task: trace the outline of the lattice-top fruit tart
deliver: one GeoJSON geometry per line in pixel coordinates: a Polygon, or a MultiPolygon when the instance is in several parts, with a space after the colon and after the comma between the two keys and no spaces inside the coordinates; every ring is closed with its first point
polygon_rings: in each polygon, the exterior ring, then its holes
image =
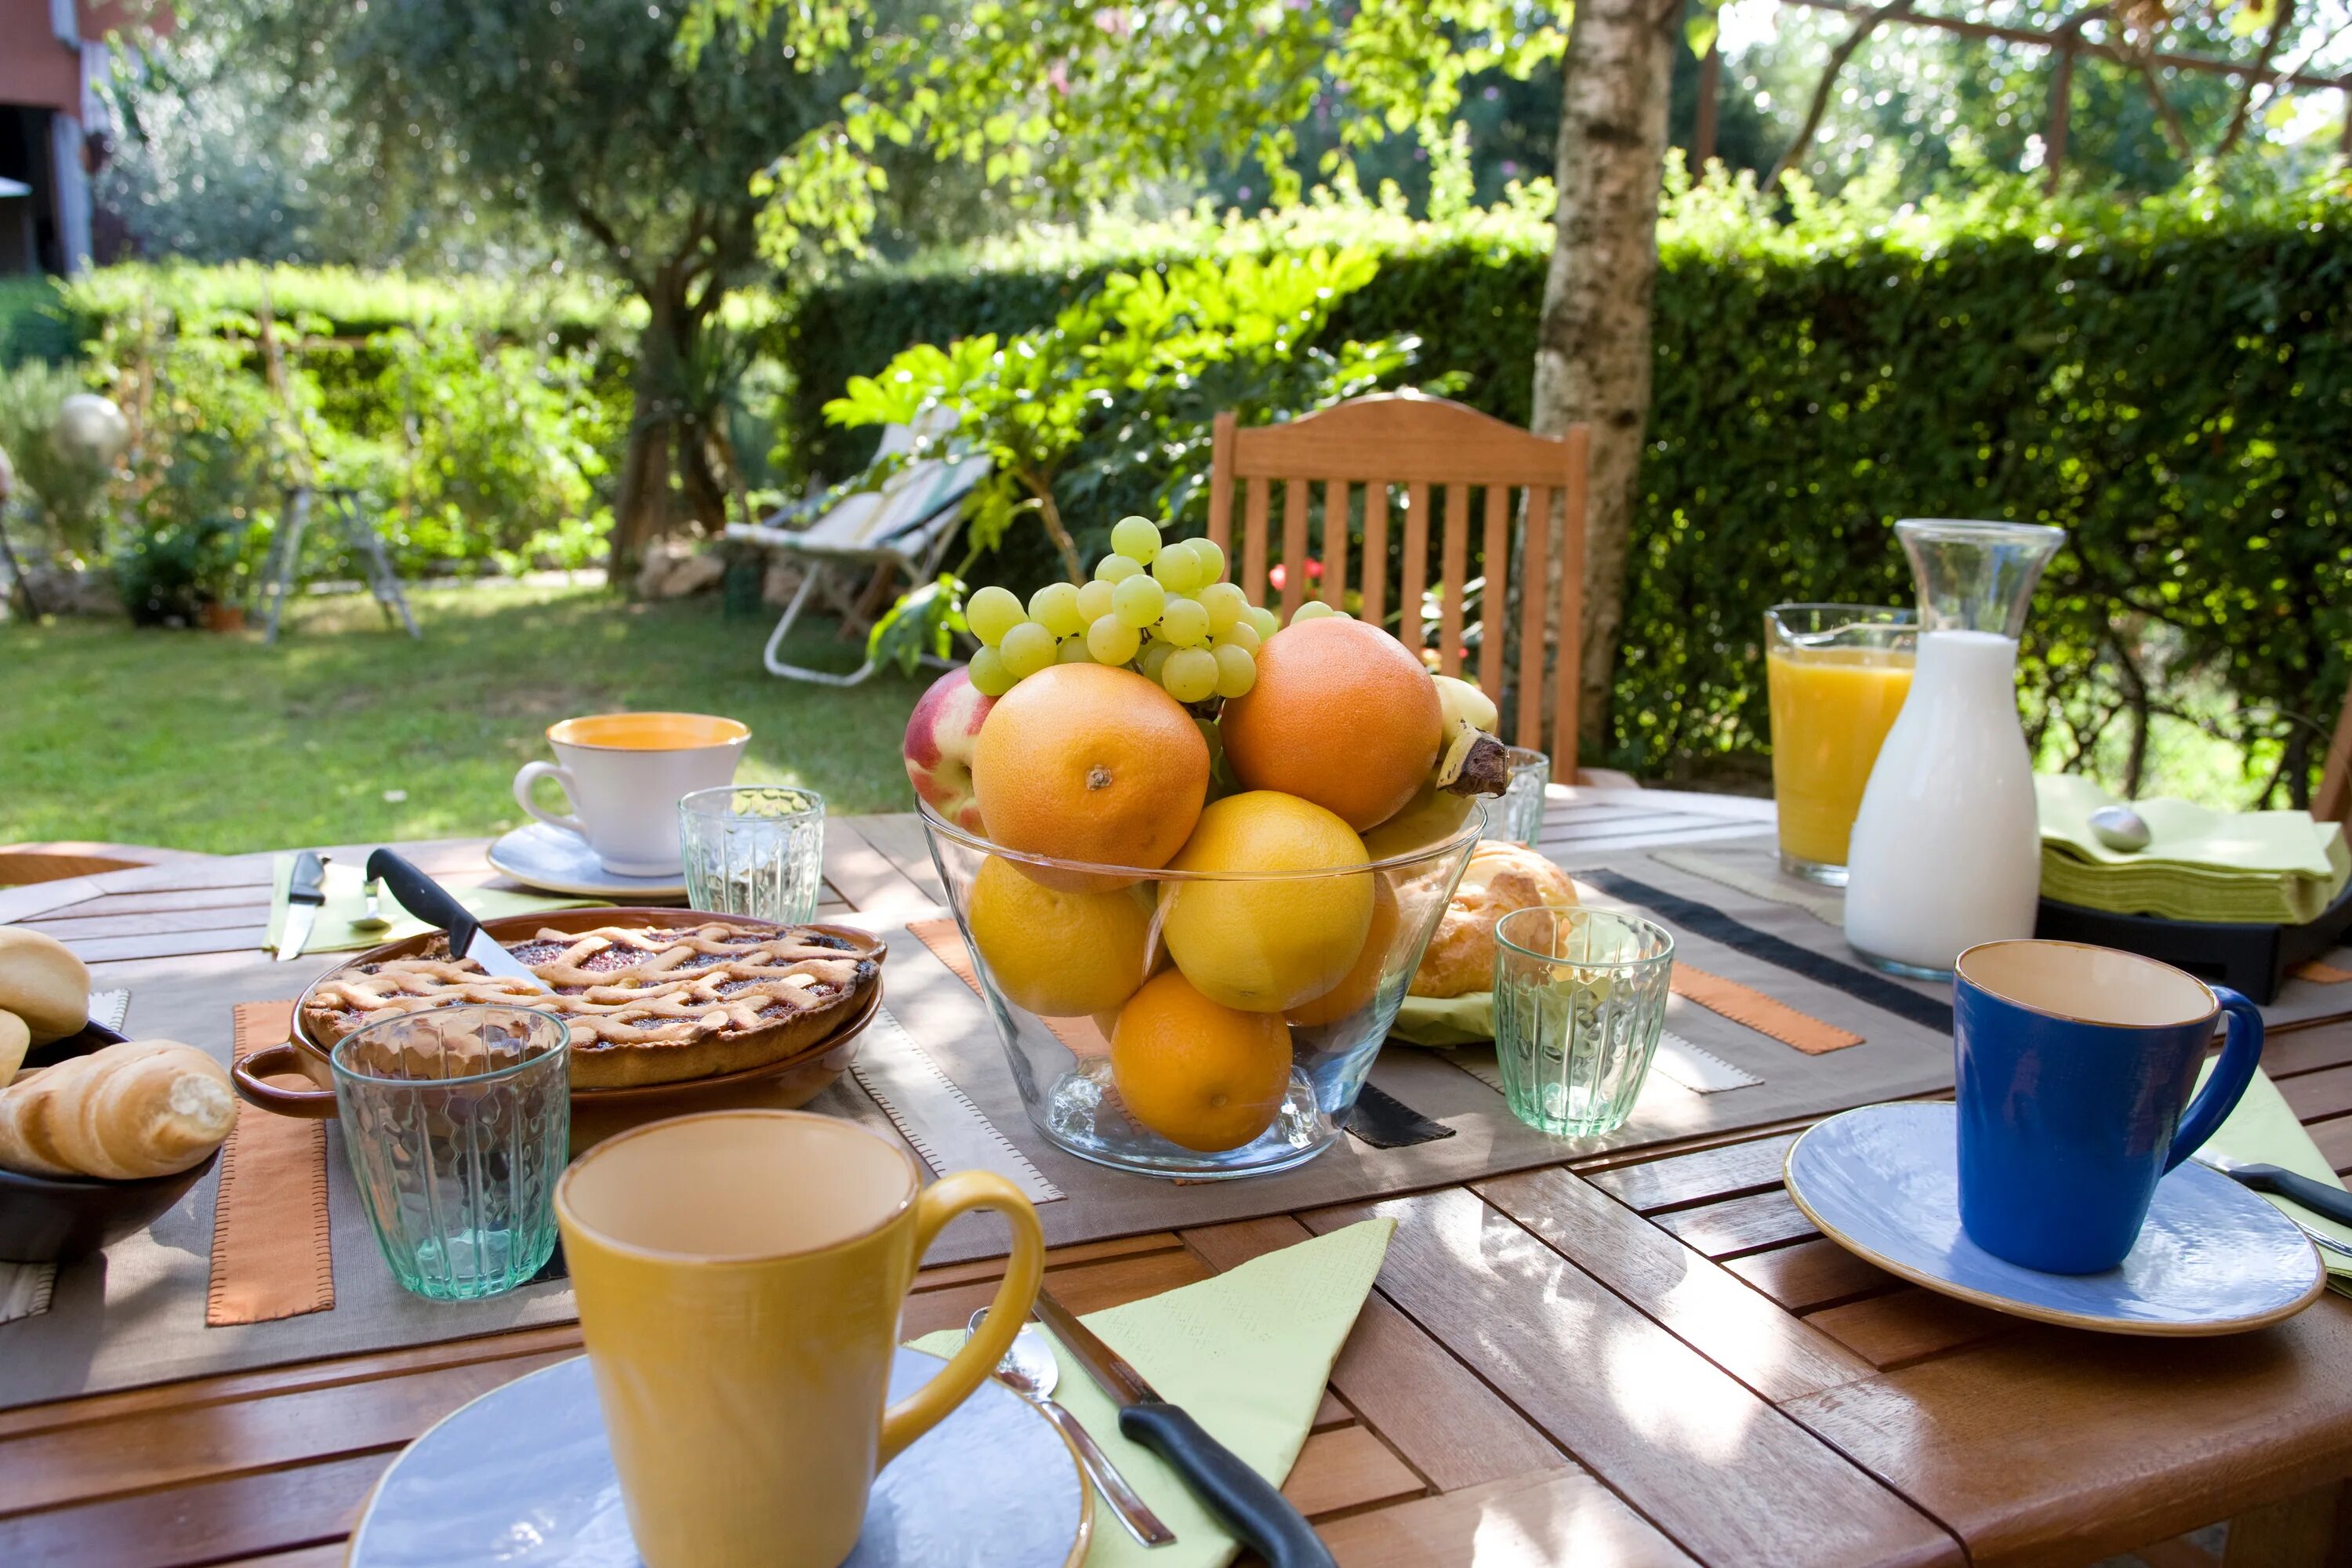
{"type": "Polygon", "coordinates": [[[519,1002],[562,1015],[572,1029],[571,1080],[575,1089],[622,1088],[683,1081],[781,1062],[819,1041],[851,1016],[878,978],[879,943],[845,933],[803,926],[750,927],[715,922],[674,928],[608,926],[576,932],[544,928],[527,941],[507,940],[509,950],[552,988],[538,994],[514,980],[488,975],[470,959],[453,959],[442,939],[411,957],[353,963],[317,983],[302,1004],[302,1023],[310,1038],[326,1051],[360,1026],[394,1015],[470,1002],[519,1002]]]}

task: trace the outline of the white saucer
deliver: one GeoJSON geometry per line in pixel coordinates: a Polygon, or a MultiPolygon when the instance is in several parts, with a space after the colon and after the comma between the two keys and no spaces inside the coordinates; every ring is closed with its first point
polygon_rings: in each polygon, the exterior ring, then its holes
{"type": "Polygon", "coordinates": [[[542,890],[581,897],[609,899],[625,905],[684,900],[688,891],[682,873],[652,877],[624,876],[606,870],[587,843],[575,835],[536,822],[501,836],[487,851],[488,863],[506,876],[542,890]]]}
{"type": "MultiPolygon", "coordinates": [[[[583,1355],[530,1373],[464,1405],[424,1434],[396,1458],[371,1496],[349,1543],[350,1568],[639,1568],[587,1360],[583,1355]]],[[[1076,1568],[1090,1540],[1093,1504],[1073,1449],[1042,1413],[1006,1385],[992,1378],[879,1473],[869,1499],[863,1534],[843,1568],[1076,1568]]],[[[903,1399],[939,1370],[940,1359],[901,1347],[895,1353],[888,1394],[903,1399]]]]}
{"type": "Polygon", "coordinates": [[[2273,1323],[2305,1308],[2323,1290],[2326,1277],[2312,1244],[2288,1216],[2229,1177],[2194,1162],[2186,1163],[2159,1180],[2141,1236],[2119,1267],[2092,1275],[2057,1275],[2027,1268],[1986,1253],[1965,1236],[1958,1217],[1957,1109],[1949,1103],[1902,1102],[1864,1107],[1824,1120],[1801,1135],[1785,1158],[1784,1177],[1791,1199],[1825,1236],[1880,1268],[1927,1289],[2002,1312],[2055,1324],[2116,1333],[2184,1336],[2238,1332],[2273,1323]]]}

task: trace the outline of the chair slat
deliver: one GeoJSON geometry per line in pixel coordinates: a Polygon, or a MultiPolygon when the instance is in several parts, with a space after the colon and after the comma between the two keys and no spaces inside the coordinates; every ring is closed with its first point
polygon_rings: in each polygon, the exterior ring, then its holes
{"type": "Polygon", "coordinates": [[[1547,487],[1530,487],[1527,492],[1521,537],[1523,543],[1520,574],[1522,598],[1519,639],[1517,744],[1532,749],[1541,749],[1543,722],[1541,696],[1546,647],[1545,629],[1549,604],[1547,577],[1554,492],[1547,487]]]}
{"type": "Polygon", "coordinates": [[[1230,546],[1234,448],[1236,423],[1231,411],[1218,412],[1213,423],[1213,449],[1207,537],[1230,555],[1230,546]]]}
{"type": "Polygon", "coordinates": [[[1279,613],[1286,625],[1306,596],[1306,566],[1308,557],[1308,482],[1301,477],[1286,480],[1283,551],[1285,574],[1279,613]]]}
{"type": "Polygon", "coordinates": [[[1335,479],[1326,481],[1325,491],[1322,600],[1335,609],[1344,609],[1349,549],[1349,480],[1335,479]]]}
{"type": "Polygon", "coordinates": [[[1287,621],[1309,597],[1346,607],[1353,555],[1358,612],[1444,672],[1470,677],[1468,584],[1480,580],[1475,682],[1498,703],[1520,743],[1552,751],[1563,777],[1573,777],[1580,674],[1591,429],[1578,426],[1556,437],[1538,436],[1456,404],[1408,391],[1368,395],[1285,421],[1244,429],[1226,413],[1213,425],[1209,536],[1228,552],[1244,591],[1287,621]],[[1350,531],[1351,488],[1365,486],[1360,535],[1350,531]],[[1282,592],[1268,591],[1273,562],[1284,562],[1282,592]],[[1433,578],[1442,578],[1443,597],[1424,613],[1433,578]],[[1311,515],[1318,506],[1326,518],[1318,542],[1311,515]],[[1404,508],[1401,542],[1391,513],[1404,508]],[[1446,506],[1442,521],[1432,504],[1442,490],[1446,506]],[[1270,513],[1284,507],[1279,538],[1270,513]],[[1432,638],[1441,644],[1437,658],[1426,658],[1432,638]]]}
{"type": "Polygon", "coordinates": [[[1243,546],[1243,569],[1242,584],[1251,604],[1264,604],[1266,578],[1266,550],[1269,523],[1269,481],[1264,478],[1253,478],[1246,480],[1243,546]]]}
{"type": "Polygon", "coordinates": [[[1388,484],[1381,480],[1366,484],[1361,580],[1361,618],[1377,626],[1383,623],[1387,605],[1388,554],[1388,484]]]}
{"type": "Polygon", "coordinates": [[[1444,595],[1441,606],[1440,672],[1459,677],[1462,668],[1461,648],[1464,626],[1470,507],[1467,484],[1454,483],[1446,488],[1446,509],[1441,561],[1444,595]]]}
{"type": "Polygon", "coordinates": [[[1499,702],[1502,695],[1507,621],[1510,490],[1500,483],[1486,486],[1483,579],[1478,685],[1488,698],[1499,702]]]}
{"type": "Polygon", "coordinates": [[[1580,700],[1581,613],[1588,503],[1589,426],[1579,423],[1567,432],[1566,502],[1560,542],[1561,574],[1551,771],[1556,777],[1571,780],[1576,776],[1579,747],[1580,700]]]}
{"type": "Polygon", "coordinates": [[[1418,658],[1425,645],[1425,628],[1423,614],[1426,577],[1430,485],[1415,482],[1408,487],[1407,510],[1403,538],[1404,556],[1399,602],[1401,639],[1418,658]]]}

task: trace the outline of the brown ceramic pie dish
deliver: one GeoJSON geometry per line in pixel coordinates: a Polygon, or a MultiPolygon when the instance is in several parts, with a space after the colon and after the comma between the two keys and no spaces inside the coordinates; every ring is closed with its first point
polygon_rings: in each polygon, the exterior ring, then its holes
{"type": "MultiPolygon", "coordinates": [[[[484,921],[484,929],[547,977],[562,982],[593,1014],[572,1015],[574,1118],[592,1109],[684,1111],[712,1091],[736,1098],[751,1091],[761,1104],[805,1101],[828,1084],[856,1058],[855,1041],[879,1005],[884,943],[871,933],[835,925],[784,926],[751,918],[662,908],[583,908],[484,921]],[[635,1006],[635,991],[601,989],[604,979],[638,980],[635,962],[658,951],[671,953],[669,973],[643,977],[677,984],[709,970],[719,984],[701,987],[702,1000],[679,1007],[635,1006]],[[790,977],[795,968],[823,977],[802,986],[801,1005],[758,1010],[769,997],[746,974],[790,977]],[[687,1016],[728,1014],[718,1027],[688,1028],[687,1016]],[[752,969],[732,963],[738,951],[759,955],[752,969]],[[592,934],[617,931],[629,935],[600,945],[592,934]],[[704,953],[675,954],[679,943],[699,944],[704,953]]],[[[344,1004],[386,994],[404,1010],[436,1003],[404,995],[402,985],[446,986],[450,1005],[467,999],[467,986],[492,983],[448,964],[445,935],[436,931],[363,952],[316,980],[295,1005],[291,1040],[254,1052],[231,1068],[239,1095],[264,1110],[321,1120],[337,1114],[329,1057],[336,1039],[379,1014],[355,1014],[344,1004]],[[309,1080],[307,1089],[286,1083],[289,1074],[309,1080]]],[[[497,995],[496,1000],[529,1005],[531,993],[497,995]]]]}

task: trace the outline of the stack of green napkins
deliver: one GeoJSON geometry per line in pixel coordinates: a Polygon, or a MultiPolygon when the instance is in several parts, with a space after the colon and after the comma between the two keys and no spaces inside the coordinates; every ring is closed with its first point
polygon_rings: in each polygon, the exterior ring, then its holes
{"type": "Polygon", "coordinates": [[[2305,924],[2319,918],[2352,879],[2352,858],[2338,825],[2315,823],[2305,811],[2222,812],[2168,798],[2130,802],[2151,832],[2150,844],[2135,853],[2104,846],[2089,825],[2092,813],[2117,802],[2092,781],[2072,774],[2036,777],[2042,849],[2041,893],[2053,900],[2114,913],[2214,923],[2305,924]]]}

